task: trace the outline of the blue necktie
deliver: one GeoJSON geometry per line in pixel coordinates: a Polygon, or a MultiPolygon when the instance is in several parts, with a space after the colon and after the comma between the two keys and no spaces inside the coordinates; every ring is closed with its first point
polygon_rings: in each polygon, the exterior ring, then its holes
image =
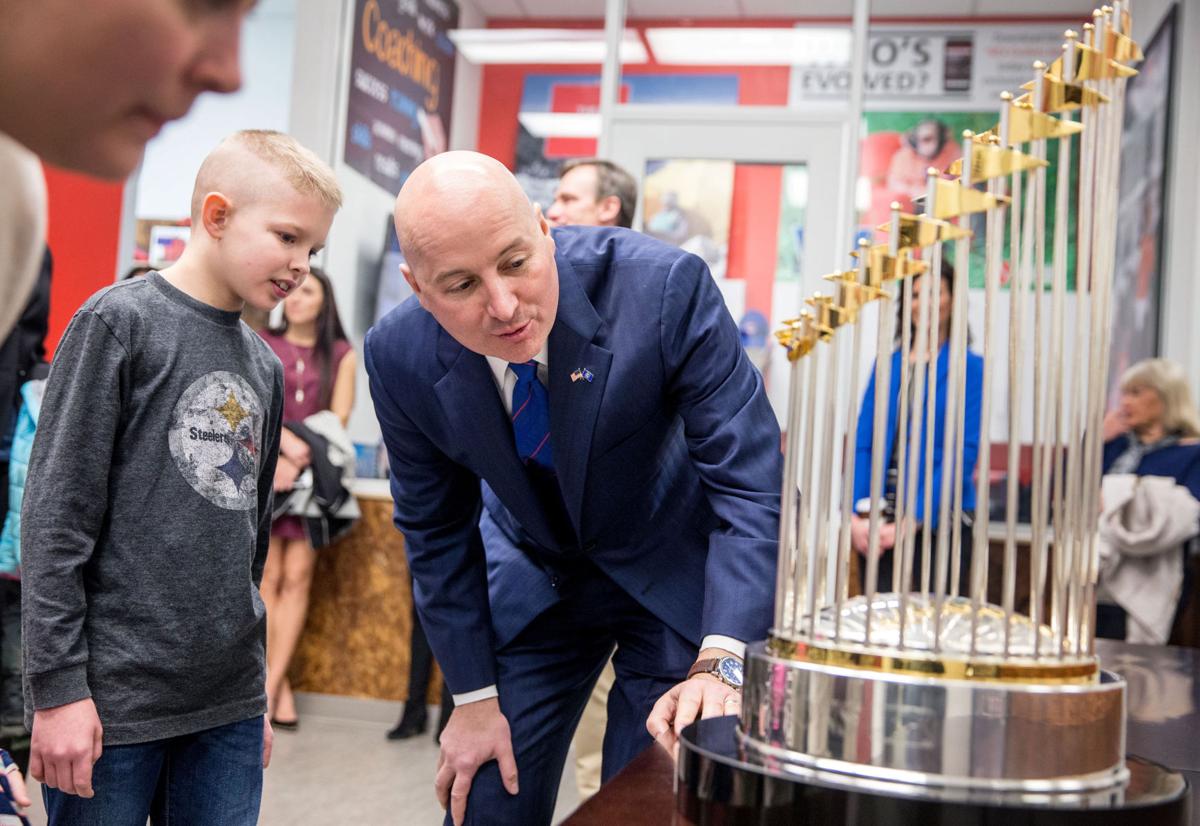
{"type": "Polygon", "coordinates": [[[509,363],[517,379],[512,398],[512,424],[518,454],[525,465],[531,465],[552,473],[554,469],[550,439],[550,422],[547,390],[537,377],[537,362],[532,360],[522,364],[509,363]]]}

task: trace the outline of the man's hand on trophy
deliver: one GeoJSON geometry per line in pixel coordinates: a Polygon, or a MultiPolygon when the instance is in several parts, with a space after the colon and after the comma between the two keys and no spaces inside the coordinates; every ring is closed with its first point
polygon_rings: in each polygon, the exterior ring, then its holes
{"type": "MultiPolygon", "coordinates": [[[[684,728],[699,719],[740,714],[742,693],[712,674],[698,673],[673,687],[657,701],[647,720],[647,730],[656,741],[675,756],[677,752],[679,737],[684,728]]],[[[700,653],[698,660],[733,655],[717,649],[707,649],[700,653]]]]}

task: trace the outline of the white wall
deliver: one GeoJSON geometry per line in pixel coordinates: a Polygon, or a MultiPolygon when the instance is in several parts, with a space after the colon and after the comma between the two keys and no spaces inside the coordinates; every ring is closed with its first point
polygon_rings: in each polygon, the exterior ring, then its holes
{"type": "Polygon", "coordinates": [[[135,218],[184,218],[188,216],[194,179],[202,160],[221,139],[239,129],[260,128],[284,131],[288,129],[290,100],[288,87],[292,76],[296,0],[262,0],[250,14],[244,27],[241,45],[243,88],[233,95],[204,94],[197,102],[188,116],[169,125],[149,144],[138,175],[134,210],[135,218]]]}
{"type": "MultiPolygon", "coordinates": [[[[342,162],[345,129],[347,78],[351,41],[356,25],[353,0],[296,0],[295,53],[307,58],[295,61],[292,74],[290,133],[332,165],[344,192],[344,205],[336,218],[320,262],[333,280],[339,311],[360,357],[356,402],[349,426],[351,437],[358,442],[376,442],[380,430],[373,413],[361,357],[363,337],[372,319],[371,290],[378,273],[386,229],[396,193],[385,191],[342,162]]],[[[454,95],[449,138],[451,148],[470,149],[476,145],[480,87],[480,70],[459,58],[455,67],[454,95]]],[[[456,0],[460,9],[460,27],[481,27],[485,21],[469,0],[456,0]]]]}

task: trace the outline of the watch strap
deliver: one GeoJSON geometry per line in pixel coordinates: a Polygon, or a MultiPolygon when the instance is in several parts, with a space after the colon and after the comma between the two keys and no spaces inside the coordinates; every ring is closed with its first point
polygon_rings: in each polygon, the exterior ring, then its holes
{"type": "Polygon", "coordinates": [[[720,658],[707,658],[698,661],[691,666],[686,679],[690,679],[698,674],[704,673],[717,675],[720,658]]]}

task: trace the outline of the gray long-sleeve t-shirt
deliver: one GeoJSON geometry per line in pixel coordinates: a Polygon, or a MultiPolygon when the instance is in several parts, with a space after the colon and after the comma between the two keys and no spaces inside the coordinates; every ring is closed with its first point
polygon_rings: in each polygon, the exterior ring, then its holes
{"type": "Polygon", "coordinates": [[[266,344],[233,313],[191,299],[156,273],[97,292],[76,314],[57,349],[46,390],[28,472],[22,515],[24,671],[27,727],[35,711],[93,697],[108,745],[138,743],[195,732],[264,713],[265,611],[258,590],[269,542],[272,492],[282,412],[282,366],[266,344]]]}

